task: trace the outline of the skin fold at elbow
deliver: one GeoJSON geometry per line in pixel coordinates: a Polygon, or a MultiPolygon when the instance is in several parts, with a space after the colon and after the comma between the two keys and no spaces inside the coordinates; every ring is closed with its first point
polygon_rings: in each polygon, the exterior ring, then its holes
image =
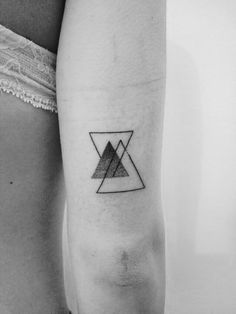
{"type": "Polygon", "coordinates": [[[106,242],[100,241],[94,241],[92,245],[86,244],[82,244],[76,254],[80,264],[84,271],[90,278],[93,282],[101,286],[109,286],[115,288],[126,288],[130,287],[137,288],[148,284],[158,279],[164,271],[164,247],[162,240],[158,241],[158,239],[147,239],[146,238],[133,241],[125,240],[107,244],[106,242]]]}

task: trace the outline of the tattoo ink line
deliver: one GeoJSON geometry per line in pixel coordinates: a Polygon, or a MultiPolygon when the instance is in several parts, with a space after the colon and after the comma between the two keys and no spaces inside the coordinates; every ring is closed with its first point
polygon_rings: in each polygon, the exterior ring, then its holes
{"type": "Polygon", "coordinates": [[[96,193],[100,194],[121,193],[136,191],[146,188],[141,176],[133,160],[127,150],[134,132],[134,130],[130,131],[108,132],[89,132],[90,137],[94,147],[100,159],[96,169],[91,179],[102,179],[102,180],[96,192],[96,193]],[[115,148],[112,144],[112,139],[117,142],[117,135],[130,134],[125,146],[121,136],[115,148]],[[98,143],[99,139],[103,142],[99,144],[104,146],[104,139],[106,144],[102,154],[99,151],[98,147],[98,143]],[[123,150],[120,157],[118,156],[117,152],[120,146],[122,146],[123,150]],[[96,139],[92,136],[95,134],[100,134],[101,136],[96,139]],[[127,158],[125,159],[126,165],[122,161],[125,154],[127,154],[127,158]],[[116,136],[115,139],[111,136],[116,136]],[[112,187],[114,182],[114,187],[112,187]]]}

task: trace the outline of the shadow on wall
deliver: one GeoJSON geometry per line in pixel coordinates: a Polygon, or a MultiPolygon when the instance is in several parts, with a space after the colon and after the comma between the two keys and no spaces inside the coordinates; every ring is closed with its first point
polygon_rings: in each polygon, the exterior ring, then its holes
{"type": "Polygon", "coordinates": [[[191,277],[195,258],[195,237],[201,188],[201,169],[202,147],[202,106],[200,96],[200,88],[198,72],[190,54],[181,47],[172,42],[168,42],[167,57],[167,77],[166,96],[162,160],[162,184],[163,206],[166,224],[167,252],[167,290],[166,313],[181,313],[176,311],[176,298],[178,298],[183,290],[182,285],[185,287],[191,282],[186,279],[191,277]]]}
{"type": "MultiPolygon", "coordinates": [[[[172,42],[168,42],[167,83],[165,116],[164,127],[163,157],[162,169],[163,205],[166,221],[167,249],[167,287],[166,314],[219,314],[223,313],[232,314],[236,313],[236,301],[233,292],[236,288],[236,278],[235,265],[236,261],[235,240],[235,184],[235,134],[234,115],[230,115],[230,98],[226,92],[232,88],[232,99],[235,99],[234,82],[227,77],[229,84],[221,85],[219,90],[209,91],[210,85],[223,79],[219,76],[211,76],[211,81],[202,81],[206,78],[201,73],[201,81],[194,62],[191,56],[186,50],[172,42]],[[222,95],[227,96],[224,103],[221,102],[222,95]],[[202,95],[204,95],[204,108],[202,104],[202,95]],[[215,98],[217,94],[219,99],[215,98]]],[[[205,76],[209,69],[202,72],[205,76]]]]}

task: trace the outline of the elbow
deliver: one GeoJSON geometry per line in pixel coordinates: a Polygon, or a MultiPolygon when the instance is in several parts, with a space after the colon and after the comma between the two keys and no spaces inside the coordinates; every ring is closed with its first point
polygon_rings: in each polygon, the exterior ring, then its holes
{"type": "Polygon", "coordinates": [[[133,287],[133,288],[146,285],[156,273],[156,265],[154,256],[154,252],[150,251],[142,252],[142,255],[138,256],[136,254],[133,250],[129,251],[129,250],[123,247],[117,255],[115,259],[110,261],[110,263],[106,269],[105,267],[98,277],[101,284],[103,284],[118,288],[133,287]]]}
{"type": "Polygon", "coordinates": [[[131,240],[123,239],[123,241],[112,241],[108,243],[102,241],[93,242],[92,248],[87,244],[82,250],[83,252],[80,256],[81,260],[94,282],[102,286],[107,286],[120,288],[144,286],[144,285],[148,284],[154,280],[158,280],[158,276],[161,277],[164,272],[165,264],[164,247],[164,243],[160,242],[157,250],[156,246],[156,242],[159,242],[158,239],[142,239],[131,240]]]}

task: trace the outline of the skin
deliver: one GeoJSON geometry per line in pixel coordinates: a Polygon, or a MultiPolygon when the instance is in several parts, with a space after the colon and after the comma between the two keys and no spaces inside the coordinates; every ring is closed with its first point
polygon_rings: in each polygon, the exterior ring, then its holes
{"type": "Polygon", "coordinates": [[[68,210],[67,221],[70,253],[75,284],[77,308],[75,314],[163,314],[165,297],[165,266],[164,227],[160,193],[160,172],[162,128],[165,88],[165,0],[159,0],[98,0],[68,0],[66,7],[58,53],[57,76],[59,118],[66,186],[68,210]],[[140,191],[123,193],[114,193],[103,195],[96,193],[100,180],[91,178],[99,162],[99,157],[89,136],[89,132],[107,132],[135,130],[128,149],[145,183],[146,188],[140,191]]]}
{"type": "MultiPolygon", "coordinates": [[[[62,233],[62,224],[65,200],[60,141],[58,127],[58,118],[56,114],[41,109],[37,109],[13,96],[1,92],[0,97],[0,310],[1,314],[43,314],[63,314],[68,313],[64,294],[61,241],[62,233]]],[[[63,1],[16,1],[2,0],[0,4],[0,23],[5,26],[40,45],[54,52],[57,50],[58,40],[63,9],[63,1]]]]}
{"type": "Polygon", "coordinates": [[[57,52],[58,43],[60,32],[62,17],[63,16],[65,0],[45,0],[41,1],[35,0],[1,0],[0,5],[0,23],[21,35],[29,39],[53,52],[57,52]]]}

